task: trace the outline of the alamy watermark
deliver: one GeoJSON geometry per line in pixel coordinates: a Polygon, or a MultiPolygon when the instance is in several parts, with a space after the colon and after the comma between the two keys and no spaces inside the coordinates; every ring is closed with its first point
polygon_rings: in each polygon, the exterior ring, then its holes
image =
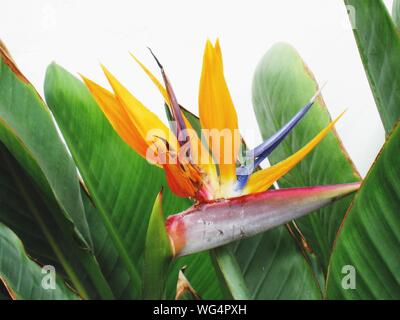
{"type": "Polygon", "coordinates": [[[355,290],[356,288],[356,270],[354,266],[350,265],[346,265],[344,266],[343,266],[341,271],[344,276],[342,279],[341,284],[341,285],[344,290],[348,290],[350,289],[355,290]]]}
{"type": "Polygon", "coordinates": [[[347,14],[343,17],[342,22],[342,26],[347,29],[348,28],[350,28],[354,30],[357,29],[357,14],[355,7],[351,5],[346,5],[346,8],[347,14]]]}
{"type": "MultiPolygon", "coordinates": [[[[146,151],[146,158],[149,162],[163,165],[166,164],[186,164],[190,163],[197,164],[232,164],[237,162],[237,156],[239,151],[239,147],[241,143],[241,137],[238,129],[201,129],[200,138],[194,129],[187,128],[182,130],[176,135],[171,132],[167,137],[165,131],[158,129],[152,129],[147,132],[146,140],[151,142],[146,151]],[[212,158],[210,151],[212,151],[212,158]]],[[[249,152],[247,160],[252,157],[249,152]]]]}
{"type": "Polygon", "coordinates": [[[48,290],[55,290],[56,288],[56,270],[54,266],[50,265],[46,265],[44,266],[43,266],[41,271],[44,276],[42,278],[41,285],[43,289],[48,290]]]}

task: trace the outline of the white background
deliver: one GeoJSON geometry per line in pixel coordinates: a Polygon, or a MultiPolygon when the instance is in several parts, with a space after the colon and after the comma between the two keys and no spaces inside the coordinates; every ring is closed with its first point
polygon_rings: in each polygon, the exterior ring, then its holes
{"type": "MultiPolygon", "coordinates": [[[[333,117],[348,107],[348,111],[336,126],[345,146],[360,172],[364,175],[373,161],[384,141],[384,133],[356,46],[343,1],[339,0],[255,0],[251,1],[217,0],[186,1],[182,0],[154,1],[109,1],[1,0],[0,23],[0,36],[25,74],[42,94],[46,66],[54,60],[73,73],[79,72],[100,83],[107,85],[98,63],[103,63],[147,106],[164,118],[162,100],[150,82],[134,62],[127,52],[132,51],[154,71],[158,71],[146,48],[150,45],[165,66],[181,104],[197,113],[197,97],[203,50],[206,39],[220,38],[224,58],[226,78],[239,115],[240,127],[245,134],[257,127],[251,104],[251,81],[256,64],[265,52],[276,42],[283,41],[288,42],[296,48],[314,73],[319,83],[329,82],[322,93],[333,117]]],[[[252,146],[261,141],[260,136],[249,135],[247,139],[252,146]]],[[[390,9],[392,1],[385,0],[390,9]]]]}

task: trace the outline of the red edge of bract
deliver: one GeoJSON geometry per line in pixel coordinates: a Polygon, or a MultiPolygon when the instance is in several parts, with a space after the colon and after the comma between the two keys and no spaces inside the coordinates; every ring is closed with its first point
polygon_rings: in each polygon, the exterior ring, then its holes
{"type": "Polygon", "coordinates": [[[306,187],[299,187],[283,189],[277,189],[264,191],[240,196],[226,199],[218,199],[204,202],[197,204],[183,212],[179,215],[183,216],[199,210],[203,207],[214,207],[232,205],[237,205],[243,203],[250,203],[253,201],[261,199],[270,199],[271,201],[284,198],[296,196],[300,197],[304,195],[318,194],[324,192],[339,189],[343,189],[355,187],[359,187],[361,183],[359,182],[353,182],[355,183],[350,183],[330,185],[325,185],[306,187]]]}
{"type": "Polygon", "coordinates": [[[182,249],[185,245],[186,241],[185,233],[185,229],[186,229],[184,224],[182,215],[180,214],[176,214],[178,215],[172,215],[168,217],[165,223],[166,230],[171,242],[172,247],[173,251],[173,256],[177,256],[182,249]]]}

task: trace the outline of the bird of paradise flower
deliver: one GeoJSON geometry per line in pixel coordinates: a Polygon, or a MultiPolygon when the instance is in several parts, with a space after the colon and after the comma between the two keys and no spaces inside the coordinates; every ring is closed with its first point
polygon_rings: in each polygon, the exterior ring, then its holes
{"type": "Polygon", "coordinates": [[[238,126],[238,117],[224,77],[223,63],[220,45],[218,39],[214,45],[208,40],[205,47],[199,92],[199,120],[204,133],[200,136],[194,131],[192,125],[183,112],[163,67],[153,54],[161,71],[164,85],[134,56],[133,57],[159,90],[169,110],[173,123],[170,129],[132,94],[102,65],[103,70],[113,90],[111,92],[83,76],[83,80],[114,129],[125,142],[138,154],[164,169],[169,187],[176,195],[196,200],[196,204],[185,212],[170,216],[166,222],[166,229],[170,239],[174,256],[181,256],[216,247],[261,232],[299,217],[330,203],[357,190],[359,183],[274,190],[268,190],[274,183],[288,172],[314,149],[330,131],[342,115],[340,115],[303,147],[291,156],[268,168],[256,170],[259,166],[308,112],[319,95],[320,90],[293,117],[290,121],[271,137],[252,150],[243,151],[240,158],[241,142],[238,126]],[[213,135],[208,133],[215,131],[228,133],[231,139],[225,139],[225,135],[213,135]]]}

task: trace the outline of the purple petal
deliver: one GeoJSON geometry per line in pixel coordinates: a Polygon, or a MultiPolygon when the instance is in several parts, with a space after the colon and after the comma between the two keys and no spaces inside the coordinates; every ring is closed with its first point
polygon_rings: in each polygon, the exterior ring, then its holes
{"type": "MultiPolygon", "coordinates": [[[[161,72],[171,104],[170,108],[171,108],[173,118],[176,122],[176,134],[179,139],[179,133],[184,130],[186,129],[186,127],[181,111],[179,104],[176,97],[169,80],[165,72],[163,67],[155,55],[149,47],[149,50],[152,55],[156,61],[161,71],[161,72]]],[[[180,145],[182,145],[186,143],[188,141],[179,141],[180,145]]]]}

